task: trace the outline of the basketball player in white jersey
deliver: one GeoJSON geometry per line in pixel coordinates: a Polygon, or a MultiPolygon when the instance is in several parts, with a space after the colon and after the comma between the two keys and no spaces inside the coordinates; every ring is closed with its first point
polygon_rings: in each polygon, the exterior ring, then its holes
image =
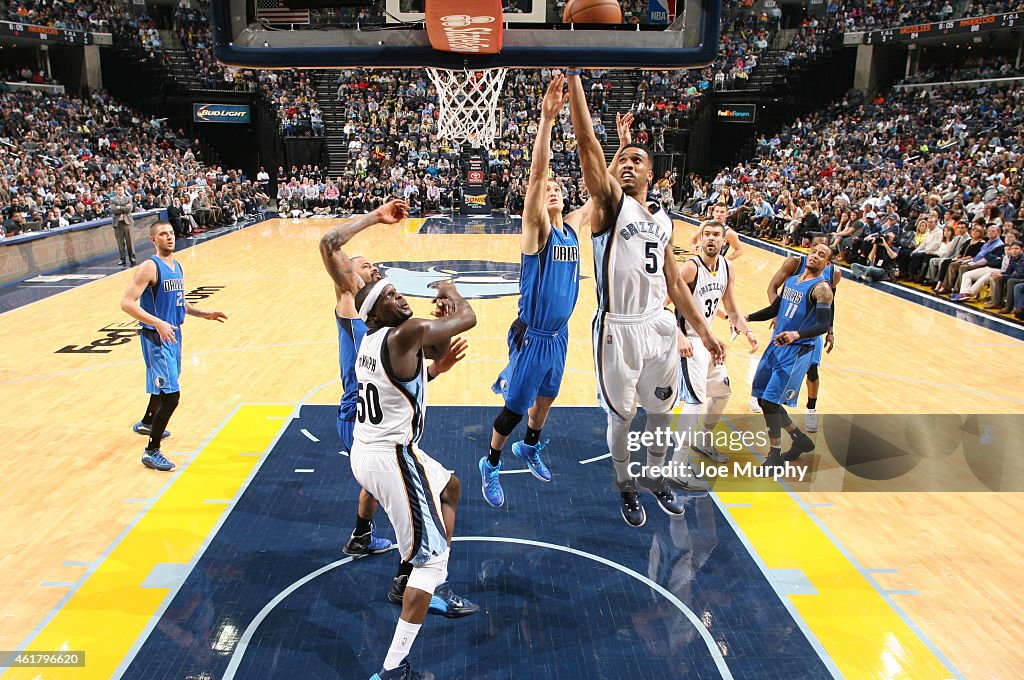
{"type": "Polygon", "coordinates": [[[461,489],[458,479],[418,447],[425,420],[427,369],[425,360],[441,358],[448,352],[452,337],[476,326],[476,315],[451,282],[437,284],[437,319],[416,319],[405,298],[385,278],[363,287],[354,301],[368,329],[360,344],[356,362],[359,394],[353,446],[350,456],[352,471],[363,488],[379,501],[392,522],[402,558],[413,565],[402,595],[402,613],[382,668],[371,680],[390,680],[434,677],[412,671],[407,657],[433,599],[440,599],[451,608],[446,617],[465,616],[479,611],[479,607],[454,595],[447,583],[447,567],[456,511],[461,489]]]}
{"type": "MultiPolygon", "coordinates": [[[[681,392],[683,403],[680,432],[695,434],[690,443],[690,449],[719,463],[725,462],[729,459],[715,448],[708,433],[713,432],[731,396],[729,379],[725,364],[715,364],[706,348],[699,342],[694,328],[681,316],[677,316],[681,333],[680,344],[682,377],[681,392]],[[699,432],[695,429],[702,413],[706,415],[699,432]]],[[[725,225],[712,220],[702,223],[699,232],[698,255],[680,265],[680,275],[709,324],[722,304],[736,331],[744,334],[754,353],[758,345],[755,334],[749,329],[735,299],[735,273],[722,253],[725,225]]],[[[687,469],[690,465],[687,450],[681,449],[676,452],[674,461],[678,463],[677,469],[686,472],[669,480],[690,490],[706,490],[710,486],[687,469]]]]}
{"type": "MultiPolygon", "coordinates": [[[[729,216],[729,207],[727,203],[719,201],[712,208],[712,214],[711,221],[724,225],[725,233],[723,237],[723,244],[720,250],[720,254],[725,256],[727,260],[732,261],[740,257],[743,252],[742,243],[735,229],[728,226],[727,220],[729,216]]],[[[698,251],[703,236],[699,228],[691,239],[691,250],[698,251]]]]}
{"type": "MultiPolygon", "coordinates": [[[[632,526],[642,526],[647,520],[630,467],[627,437],[638,404],[646,409],[648,429],[668,430],[680,380],[675,318],[662,304],[667,294],[718,363],[724,360],[725,347],[713,334],[686,286],[682,284],[672,249],[673,221],[658,205],[650,213],[643,203],[653,176],[650,152],[644,145],[632,143],[624,146],[611,173],[605,166],[603,151],[595,134],[578,69],[569,71],[570,110],[583,173],[592,201],[591,224],[599,305],[592,325],[599,399],[608,416],[607,442],[613,459],[623,518],[632,526]]],[[[679,515],[684,507],[661,477],[641,477],[639,483],[654,494],[665,513],[679,515]]],[[[667,449],[664,436],[659,438],[660,446],[648,447],[648,467],[664,466],[667,449]]]]}

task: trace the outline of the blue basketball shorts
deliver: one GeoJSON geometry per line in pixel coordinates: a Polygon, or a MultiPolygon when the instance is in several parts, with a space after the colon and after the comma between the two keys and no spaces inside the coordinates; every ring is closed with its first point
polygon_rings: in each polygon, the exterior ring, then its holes
{"type": "Polygon", "coordinates": [[[796,405],[801,386],[810,367],[814,354],[814,344],[789,345],[781,346],[772,343],[765,351],[756,370],[752,387],[752,393],[755,398],[761,398],[767,401],[792,407],[796,405]]]}
{"type": "Polygon", "coordinates": [[[148,394],[172,393],[180,391],[179,384],[179,378],[181,370],[181,353],[182,337],[180,328],[175,329],[177,342],[172,345],[167,344],[162,341],[158,333],[154,330],[142,328],[140,334],[143,356],[146,368],[146,389],[148,394]]]}
{"type": "Polygon", "coordinates": [[[567,353],[568,331],[566,327],[557,332],[545,332],[527,328],[521,320],[517,319],[510,329],[508,338],[509,352],[509,362],[492,386],[492,390],[504,397],[506,408],[519,415],[525,415],[538,397],[553,398],[557,397],[564,372],[567,353]]]}

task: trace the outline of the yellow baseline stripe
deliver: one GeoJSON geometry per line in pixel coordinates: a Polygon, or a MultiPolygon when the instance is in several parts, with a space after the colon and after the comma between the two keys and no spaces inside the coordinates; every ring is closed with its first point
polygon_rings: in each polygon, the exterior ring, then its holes
{"type": "Polygon", "coordinates": [[[27,650],[85,650],[87,666],[78,669],[32,668],[10,669],[4,679],[48,680],[52,678],[110,678],[164,601],[170,589],[140,587],[155,566],[162,563],[189,563],[228,507],[224,504],[203,502],[207,499],[233,499],[261,458],[239,454],[265,451],[285,424],[282,420],[292,412],[292,406],[246,405],[241,407],[211,441],[179,475],[177,479],[32,642],[27,650]]]}
{"type": "MultiPolygon", "coordinates": [[[[725,508],[769,569],[800,569],[818,593],[787,595],[795,608],[845,678],[851,679],[920,680],[945,680],[953,675],[882,596],[862,572],[847,559],[792,495],[778,489],[774,480],[740,480],[724,478],[715,483],[715,490],[723,504],[747,506],[725,508]]],[[[733,456],[733,460],[746,460],[748,455],[733,456]]]]}

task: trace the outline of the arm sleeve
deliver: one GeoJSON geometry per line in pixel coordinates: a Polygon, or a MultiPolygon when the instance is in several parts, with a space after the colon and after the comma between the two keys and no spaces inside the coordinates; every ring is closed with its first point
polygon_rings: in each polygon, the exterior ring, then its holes
{"type": "Polygon", "coordinates": [[[798,334],[799,338],[808,338],[820,336],[827,332],[831,324],[832,318],[832,304],[818,304],[815,308],[816,313],[814,319],[799,329],[798,334]]]}
{"type": "Polygon", "coordinates": [[[769,320],[777,316],[781,305],[782,297],[776,297],[772,304],[767,307],[747,315],[747,319],[750,321],[764,321],[769,320]]]}
{"type": "MultiPolygon", "coordinates": [[[[835,309],[835,303],[834,298],[831,307],[831,314],[829,319],[828,332],[832,332],[834,327],[835,309]]],[[[834,295],[835,290],[832,294],[834,295]]]]}

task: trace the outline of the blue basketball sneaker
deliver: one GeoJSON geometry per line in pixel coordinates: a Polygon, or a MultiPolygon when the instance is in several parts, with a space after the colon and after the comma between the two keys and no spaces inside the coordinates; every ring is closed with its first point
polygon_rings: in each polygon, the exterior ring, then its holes
{"type": "Polygon", "coordinates": [[[371,522],[371,531],[358,536],[353,533],[343,549],[344,554],[352,556],[361,555],[369,555],[381,553],[389,550],[392,546],[392,542],[386,538],[377,537],[374,533],[374,527],[371,522]]]}
{"type": "Polygon", "coordinates": [[[166,459],[159,449],[146,449],[141,459],[142,464],[146,467],[160,471],[171,471],[175,468],[175,464],[166,459]]]}
{"type": "Polygon", "coordinates": [[[540,457],[540,453],[550,441],[548,438],[534,446],[528,445],[521,441],[515,442],[512,447],[512,452],[526,464],[534,477],[544,482],[550,482],[552,478],[550,471],[540,457]]]}
{"type": "MultiPolygon", "coordinates": [[[[145,424],[140,421],[133,426],[133,431],[138,434],[148,437],[151,435],[151,426],[145,424]]],[[[161,438],[161,439],[165,439],[171,436],[171,432],[165,429],[161,438]]]]}
{"type": "Polygon", "coordinates": [[[505,500],[504,493],[500,484],[499,475],[501,468],[501,462],[499,461],[498,465],[492,467],[485,456],[480,459],[479,465],[482,481],[482,491],[485,501],[492,507],[497,508],[502,506],[505,500]]]}
{"type": "Polygon", "coordinates": [[[369,679],[372,680],[435,680],[435,676],[431,673],[427,672],[417,672],[412,670],[407,658],[401,665],[389,671],[381,670],[369,679]]]}
{"type": "Polygon", "coordinates": [[[477,613],[480,609],[479,605],[471,602],[454,593],[449,584],[445,582],[436,587],[429,606],[429,613],[443,616],[447,618],[460,618],[477,613]]]}

